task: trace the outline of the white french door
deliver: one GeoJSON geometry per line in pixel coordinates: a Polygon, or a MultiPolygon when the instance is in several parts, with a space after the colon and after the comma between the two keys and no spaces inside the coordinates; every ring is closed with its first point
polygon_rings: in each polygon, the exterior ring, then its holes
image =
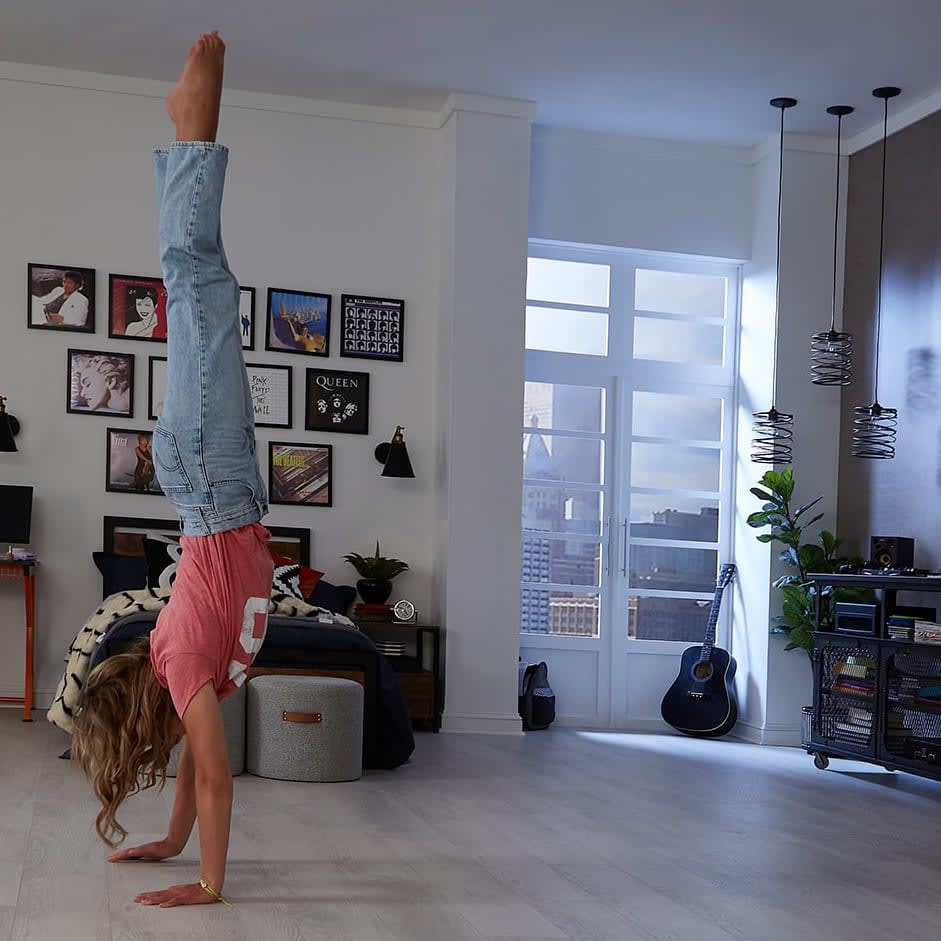
{"type": "MultiPolygon", "coordinates": [[[[524,395],[521,608],[521,649],[524,659],[547,660],[561,723],[614,728],[659,727],[659,700],[673,678],[684,647],[702,640],[718,567],[726,559],[730,536],[732,409],[739,278],[737,266],[652,254],[535,243],[531,243],[528,286],[526,387],[524,395]]],[[[720,642],[729,620],[720,620],[720,642]]]]}

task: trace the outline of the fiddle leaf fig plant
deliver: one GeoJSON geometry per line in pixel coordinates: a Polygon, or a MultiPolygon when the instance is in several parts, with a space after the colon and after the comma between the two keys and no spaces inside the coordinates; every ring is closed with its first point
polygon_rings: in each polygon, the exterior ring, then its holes
{"type": "Polygon", "coordinates": [[[409,570],[409,565],[401,560],[393,558],[387,558],[380,555],[380,546],[377,540],[375,555],[365,557],[357,553],[348,554],[343,558],[352,565],[363,579],[390,580],[405,571],[409,570]]]}
{"type": "Polygon", "coordinates": [[[747,524],[756,529],[768,529],[755,537],[762,543],[780,542],[784,548],[777,558],[795,571],[777,578],[772,583],[783,595],[782,614],[772,618],[772,633],[787,633],[788,641],[785,650],[802,649],[811,657],[813,648],[813,632],[816,628],[816,601],[820,590],[822,627],[832,624],[834,601],[866,601],[870,593],[865,590],[818,585],[808,579],[808,573],[835,573],[846,563],[862,561],[857,557],[837,556],[841,543],[828,529],[819,530],[814,542],[802,542],[805,531],[823,516],[821,512],[808,519],[801,518],[821,501],[822,496],[792,509],[794,486],[793,468],[789,466],[779,472],[770,469],[750,491],[762,502],[762,508],[747,517],[747,524]]]}

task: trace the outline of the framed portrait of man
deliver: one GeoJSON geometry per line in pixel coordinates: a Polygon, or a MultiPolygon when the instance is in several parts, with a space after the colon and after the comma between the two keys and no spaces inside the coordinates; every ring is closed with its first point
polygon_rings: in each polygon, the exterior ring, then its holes
{"type": "Polygon", "coordinates": [[[30,263],[28,267],[28,317],[27,326],[32,329],[54,330],[68,332],[95,333],[95,269],[72,266],[60,266],[30,263]]]}

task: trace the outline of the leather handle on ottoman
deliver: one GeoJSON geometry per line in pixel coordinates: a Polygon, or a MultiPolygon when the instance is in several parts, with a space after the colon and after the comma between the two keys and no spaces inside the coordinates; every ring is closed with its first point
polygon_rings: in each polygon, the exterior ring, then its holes
{"type": "Polygon", "coordinates": [[[283,721],[312,724],[313,723],[318,723],[322,721],[322,713],[310,713],[287,711],[282,711],[282,717],[283,721]]]}

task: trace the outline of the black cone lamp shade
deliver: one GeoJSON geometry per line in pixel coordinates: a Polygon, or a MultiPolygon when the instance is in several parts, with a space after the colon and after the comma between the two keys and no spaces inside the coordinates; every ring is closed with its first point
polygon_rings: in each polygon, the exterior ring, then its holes
{"type": "Polygon", "coordinates": [[[893,459],[895,455],[895,445],[897,434],[897,409],[882,406],[878,401],[879,350],[881,330],[881,320],[884,247],[886,155],[888,100],[899,95],[901,90],[897,87],[887,86],[874,89],[872,95],[884,101],[884,122],[882,146],[882,178],[879,268],[877,310],[873,363],[874,378],[872,403],[867,406],[858,406],[854,408],[851,452],[854,457],[866,459],[893,459]]]}
{"type": "MultiPolygon", "coordinates": [[[[751,456],[752,462],[775,465],[789,464],[792,458],[793,414],[779,411],[775,406],[773,400],[776,384],[777,354],[775,350],[772,361],[772,404],[768,410],[753,413],[753,434],[751,456]]],[[[774,315],[775,335],[774,341],[777,345],[780,299],[781,212],[782,202],[784,122],[785,111],[798,103],[795,98],[777,97],[768,102],[772,107],[780,109],[779,164],[777,224],[775,311],[774,315]]]]}
{"type": "Polygon", "coordinates": [[[376,448],[374,453],[377,460],[384,465],[380,475],[384,477],[405,478],[414,478],[415,474],[411,464],[404,438],[402,426],[397,426],[391,442],[381,442],[376,448]]]}
{"type": "Polygon", "coordinates": [[[17,419],[5,411],[5,397],[0,395],[0,452],[17,452],[18,450],[14,438],[20,429],[20,425],[17,419]]]}

